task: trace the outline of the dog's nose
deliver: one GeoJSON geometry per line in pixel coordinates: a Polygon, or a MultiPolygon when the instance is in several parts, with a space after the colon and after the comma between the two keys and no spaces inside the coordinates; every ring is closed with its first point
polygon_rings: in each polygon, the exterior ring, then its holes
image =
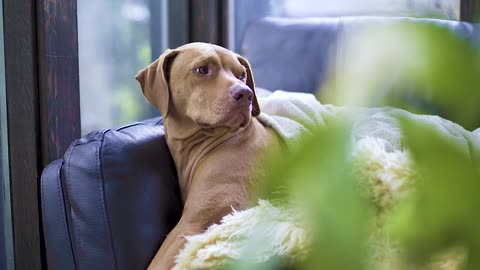
{"type": "Polygon", "coordinates": [[[251,102],[253,99],[253,93],[251,89],[247,87],[243,86],[239,86],[232,88],[230,91],[230,95],[236,102],[240,103],[247,102],[245,101],[251,102]]]}

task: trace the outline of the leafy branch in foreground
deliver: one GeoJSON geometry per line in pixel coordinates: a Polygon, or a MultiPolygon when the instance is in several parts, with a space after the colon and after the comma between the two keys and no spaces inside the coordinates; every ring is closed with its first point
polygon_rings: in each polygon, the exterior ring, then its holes
{"type": "MultiPolygon", "coordinates": [[[[311,136],[304,136],[301,145],[292,156],[272,157],[270,163],[271,173],[265,177],[259,193],[262,198],[302,209],[305,213],[305,222],[312,232],[311,252],[305,261],[292,267],[301,269],[440,269],[466,269],[480,269],[480,215],[476,209],[480,202],[477,193],[480,189],[480,132],[471,133],[448,121],[424,117],[406,117],[404,113],[393,113],[402,134],[402,148],[412,160],[418,176],[412,190],[388,208],[383,209],[362,192],[362,180],[356,175],[351,155],[355,147],[352,143],[352,133],[356,119],[355,114],[346,115],[311,136]]],[[[371,29],[347,38],[346,55],[348,62],[338,68],[342,82],[335,82],[336,88],[322,97],[338,105],[380,106],[388,105],[424,113],[429,109],[415,104],[430,104],[446,117],[470,130],[477,128],[480,123],[480,57],[475,47],[444,29],[428,24],[405,24],[400,26],[371,29]],[[410,97],[423,102],[413,104],[410,97]]],[[[255,269],[278,269],[278,265],[255,266],[255,269]]],[[[243,266],[248,268],[248,256],[243,266]]]]}

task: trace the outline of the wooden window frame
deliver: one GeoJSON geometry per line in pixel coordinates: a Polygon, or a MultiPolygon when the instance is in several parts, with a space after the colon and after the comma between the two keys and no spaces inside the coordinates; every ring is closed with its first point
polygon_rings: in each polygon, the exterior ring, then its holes
{"type": "Polygon", "coordinates": [[[41,222],[39,183],[41,173],[46,164],[61,157],[70,143],[80,136],[80,117],[78,73],[77,13],[75,0],[62,0],[52,1],[44,0],[30,1],[4,0],[3,12],[4,18],[5,76],[6,85],[10,175],[14,262],[16,270],[28,270],[47,269],[41,222]]]}
{"type": "MultiPolygon", "coordinates": [[[[168,0],[168,14],[175,14],[175,16],[169,16],[168,21],[168,48],[174,48],[186,43],[199,41],[202,42],[207,42],[230,48],[234,45],[230,35],[233,28],[232,21],[229,16],[231,15],[234,4],[234,0],[168,0]]],[[[162,52],[152,50],[152,55],[155,59],[162,52]]],[[[155,20],[151,20],[151,30],[156,28],[155,20]]],[[[158,32],[151,37],[159,36],[158,32]]],[[[149,0],[152,2],[157,0],[149,0]]]]}
{"type": "Polygon", "coordinates": [[[478,22],[480,18],[479,19],[480,13],[480,0],[460,0],[460,20],[470,22],[478,22]]]}
{"type": "Polygon", "coordinates": [[[35,5],[28,1],[4,0],[4,27],[5,71],[7,106],[7,121],[8,129],[11,199],[13,234],[14,269],[41,269],[41,252],[40,225],[38,201],[38,177],[41,169],[40,144],[40,131],[37,70],[35,5]]]}

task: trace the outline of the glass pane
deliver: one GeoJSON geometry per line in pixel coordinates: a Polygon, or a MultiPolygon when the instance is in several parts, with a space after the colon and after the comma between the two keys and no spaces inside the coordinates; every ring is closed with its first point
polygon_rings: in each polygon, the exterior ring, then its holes
{"type": "Polygon", "coordinates": [[[3,1],[0,1],[0,269],[14,270],[13,245],[11,216],[10,191],[8,145],[6,95],[5,72],[4,43],[3,34],[3,1]]]}
{"type": "Polygon", "coordinates": [[[275,0],[264,1],[252,0],[234,1],[235,15],[235,29],[234,33],[235,45],[233,49],[238,52],[240,51],[240,44],[244,29],[251,20],[267,16],[286,17],[356,16],[364,15],[379,16],[401,16],[424,17],[459,20],[460,16],[460,0],[365,0],[361,1],[353,0],[275,0]]]}
{"type": "Polygon", "coordinates": [[[375,15],[410,16],[433,17],[447,19],[454,19],[458,20],[460,16],[460,0],[365,0],[361,1],[351,0],[338,0],[334,1],[324,0],[271,0],[275,9],[272,11],[279,16],[292,16],[296,17],[321,16],[375,15]]]}
{"type": "MultiPolygon", "coordinates": [[[[151,44],[150,17],[159,18],[158,13],[151,15],[150,6],[158,7],[158,2],[146,0],[104,0],[100,1],[78,1],[79,61],[82,134],[98,129],[113,127],[159,115],[156,109],[145,101],[138,83],[135,79],[137,72],[152,61],[151,44]]],[[[168,1],[160,1],[164,4],[168,1]]],[[[155,39],[163,39],[156,36],[155,39]]]]}

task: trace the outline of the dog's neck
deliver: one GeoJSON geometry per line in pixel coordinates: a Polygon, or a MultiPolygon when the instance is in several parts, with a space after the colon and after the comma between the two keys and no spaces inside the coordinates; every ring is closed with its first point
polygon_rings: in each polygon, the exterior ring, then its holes
{"type": "Polygon", "coordinates": [[[240,133],[248,130],[254,128],[255,124],[258,124],[258,120],[252,117],[251,121],[246,127],[233,129],[225,127],[218,127],[210,129],[201,128],[192,121],[187,119],[180,118],[170,114],[164,121],[166,140],[175,163],[179,179],[180,188],[183,196],[185,195],[191,181],[192,175],[195,169],[205,155],[240,133]]]}

